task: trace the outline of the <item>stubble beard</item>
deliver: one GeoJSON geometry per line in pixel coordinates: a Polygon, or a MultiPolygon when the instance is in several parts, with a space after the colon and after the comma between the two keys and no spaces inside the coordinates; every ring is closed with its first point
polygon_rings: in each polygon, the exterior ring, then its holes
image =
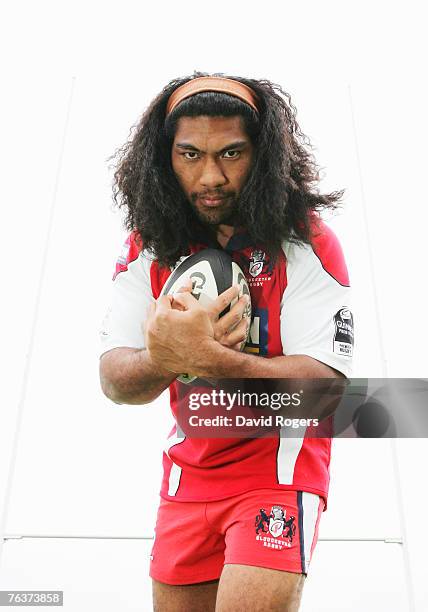
{"type": "Polygon", "coordinates": [[[201,223],[214,229],[216,226],[221,225],[237,226],[241,224],[239,215],[237,211],[237,198],[234,196],[229,199],[225,204],[217,208],[202,207],[202,205],[198,205],[197,198],[192,196],[190,203],[191,208],[198,219],[201,223]]]}

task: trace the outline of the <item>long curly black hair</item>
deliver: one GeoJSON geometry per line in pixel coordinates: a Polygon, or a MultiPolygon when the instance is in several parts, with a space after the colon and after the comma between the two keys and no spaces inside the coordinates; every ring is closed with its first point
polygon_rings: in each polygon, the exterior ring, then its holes
{"type": "Polygon", "coordinates": [[[195,71],[194,75],[172,80],[152,102],[139,121],[131,130],[129,140],[110,158],[115,160],[113,198],[116,204],[125,210],[125,224],[129,231],[137,230],[145,248],[149,249],[162,265],[174,265],[181,256],[190,253],[189,245],[210,231],[198,220],[176,178],[171,166],[171,148],[177,123],[181,116],[241,116],[246,130],[254,146],[254,157],[247,181],[236,202],[238,217],[245,219],[245,227],[255,244],[260,244],[275,258],[283,241],[310,243],[314,221],[323,209],[334,209],[339,206],[344,190],[320,195],[318,185],[320,180],[319,169],[311,152],[312,147],[308,138],[302,133],[296,119],[296,110],[288,94],[279,86],[267,80],[258,80],[228,76],[251,87],[258,97],[259,114],[247,104],[232,96],[215,92],[203,92],[183,100],[166,119],[166,106],[171,93],[182,84],[194,78],[211,75],[195,71]]]}

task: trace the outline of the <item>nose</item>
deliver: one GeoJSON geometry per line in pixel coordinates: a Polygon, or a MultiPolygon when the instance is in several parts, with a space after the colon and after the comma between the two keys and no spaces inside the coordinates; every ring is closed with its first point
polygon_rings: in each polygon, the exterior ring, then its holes
{"type": "Polygon", "coordinates": [[[211,189],[222,186],[226,184],[228,180],[224,173],[218,160],[211,158],[207,156],[202,167],[200,178],[200,184],[207,189],[211,189]]]}

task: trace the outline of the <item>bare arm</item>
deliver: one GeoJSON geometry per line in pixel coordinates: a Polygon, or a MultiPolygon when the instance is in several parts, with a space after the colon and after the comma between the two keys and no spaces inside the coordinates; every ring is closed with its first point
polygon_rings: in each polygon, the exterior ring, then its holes
{"type": "Polygon", "coordinates": [[[147,350],[121,347],[109,351],[100,358],[100,378],[102,390],[106,396],[114,402],[120,404],[144,404],[152,401],[171,384],[178,374],[163,369],[160,365],[154,364],[147,350]]]}
{"type": "Polygon", "coordinates": [[[328,378],[344,377],[341,373],[327,365],[307,355],[280,356],[271,358],[265,358],[231,350],[219,345],[212,345],[207,348],[204,361],[199,364],[197,375],[205,377],[230,378],[328,378]]]}
{"type": "MultiPolygon", "coordinates": [[[[178,353],[177,372],[166,368],[161,355],[157,362],[153,360],[151,350],[125,347],[117,347],[103,354],[100,361],[100,378],[102,390],[106,396],[114,402],[120,404],[144,404],[153,401],[174,381],[178,374],[186,372],[186,358],[178,353]]],[[[210,327],[213,331],[213,340],[214,344],[227,346],[231,352],[238,350],[247,333],[248,322],[241,320],[246,304],[245,297],[240,299],[222,319],[218,321],[218,315],[231,300],[237,296],[238,288],[234,287],[226,291],[217,302],[213,303],[209,315],[210,327]]],[[[156,314],[156,307],[154,303],[148,314],[145,327],[150,330],[157,330],[159,326],[159,318],[156,314]]],[[[163,344],[173,349],[177,332],[176,324],[169,332],[163,340],[163,344]]],[[[193,334],[189,329],[187,339],[181,335],[184,344],[192,347],[193,353],[198,351],[198,340],[192,343],[193,334]]],[[[170,296],[165,296],[161,299],[174,309],[174,299],[170,296]]],[[[182,287],[182,291],[191,292],[191,282],[182,287]]],[[[181,308],[176,303],[175,308],[181,308]]]]}
{"type": "MultiPolygon", "coordinates": [[[[280,356],[267,359],[237,351],[216,341],[212,313],[202,308],[191,294],[182,293],[174,299],[185,309],[181,312],[173,309],[167,295],[158,300],[146,333],[147,344],[153,363],[162,365],[169,370],[178,374],[183,370],[197,376],[207,378],[335,378],[343,375],[327,365],[307,355],[280,356]]],[[[217,298],[216,309],[222,309],[228,302],[229,296],[226,292],[217,298]]]]}
{"type": "Polygon", "coordinates": [[[101,385],[105,395],[118,404],[144,404],[152,401],[171,384],[179,374],[186,372],[204,378],[333,378],[343,376],[331,367],[306,355],[281,356],[268,359],[243,353],[237,349],[245,336],[248,323],[241,319],[245,304],[243,298],[231,309],[230,313],[218,320],[218,316],[237,294],[237,288],[231,288],[218,297],[210,310],[203,309],[190,294],[173,297],[165,296],[158,299],[149,312],[146,327],[146,350],[122,347],[110,350],[101,357],[100,366],[101,385]],[[182,311],[174,309],[174,302],[187,310],[182,311]]]}

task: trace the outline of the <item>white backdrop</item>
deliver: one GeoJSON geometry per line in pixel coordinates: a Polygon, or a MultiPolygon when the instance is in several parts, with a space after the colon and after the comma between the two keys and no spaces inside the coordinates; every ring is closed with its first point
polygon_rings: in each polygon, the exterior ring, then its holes
{"type": "MultiPolygon", "coordinates": [[[[0,231],[3,267],[0,442],[0,511],[7,508],[5,534],[101,536],[143,536],[152,534],[159,488],[161,449],[171,422],[166,396],[149,406],[115,406],[100,394],[98,379],[98,330],[108,299],[112,270],[125,235],[119,213],[112,209],[108,157],[126,140],[130,127],[168,79],[201,70],[272,79],[291,93],[301,127],[315,145],[317,161],[324,169],[323,190],[346,188],[346,206],[341,215],[329,220],[343,244],[353,284],[357,340],[355,376],[425,377],[427,333],[422,314],[427,311],[425,230],[428,217],[423,181],[427,128],[422,3],[300,2],[233,2],[204,5],[191,0],[182,5],[167,1],[152,6],[141,2],[17,2],[9,6],[1,43],[2,58],[9,58],[2,71],[1,155],[3,220],[0,231]],[[376,295],[379,303],[380,325],[376,318],[376,295]],[[369,238],[373,249],[373,267],[369,255],[369,238]],[[14,447],[17,422],[19,439],[14,447]]],[[[428,448],[425,440],[398,441],[398,455],[404,504],[401,519],[390,442],[381,440],[335,440],[329,511],[325,514],[302,609],[313,612],[340,610],[424,610],[428,606],[425,513],[428,499],[419,475],[428,448]],[[404,525],[415,604],[409,606],[401,544],[378,541],[325,541],[337,538],[402,538],[404,525]]],[[[0,589],[64,589],[67,611],[151,610],[146,560],[150,543],[144,540],[28,539],[5,542],[0,577],[0,589]]]]}

